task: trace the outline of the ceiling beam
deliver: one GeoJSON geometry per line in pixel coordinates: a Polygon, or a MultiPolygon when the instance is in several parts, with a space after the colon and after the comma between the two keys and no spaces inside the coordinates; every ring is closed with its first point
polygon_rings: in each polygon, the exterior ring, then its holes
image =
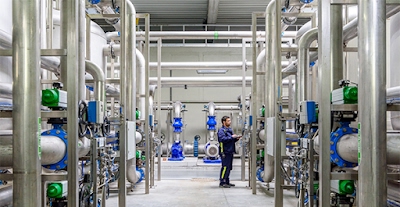
{"type": "Polygon", "coordinates": [[[217,22],[218,15],[219,5],[220,0],[208,0],[208,7],[207,20],[207,24],[216,24],[217,22]]]}

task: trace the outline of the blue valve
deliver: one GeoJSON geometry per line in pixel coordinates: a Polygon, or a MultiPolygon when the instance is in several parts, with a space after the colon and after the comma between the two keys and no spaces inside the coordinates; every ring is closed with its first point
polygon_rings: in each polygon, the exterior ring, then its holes
{"type": "Polygon", "coordinates": [[[176,118],[174,118],[174,122],[172,126],[174,127],[174,131],[175,133],[179,133],[183,131],[182,130],[181,128],[183,127],[182,118],[178,117],[176,118]]]}
{"type": "Polygon", "coordinates": [[[216,119],[215,121],[216,116],[208,116],[208,122],[207,120],[208,130],[212,131],[210,130],[216,130],[216,127],[215,127],[217,124],[216,119]]]}

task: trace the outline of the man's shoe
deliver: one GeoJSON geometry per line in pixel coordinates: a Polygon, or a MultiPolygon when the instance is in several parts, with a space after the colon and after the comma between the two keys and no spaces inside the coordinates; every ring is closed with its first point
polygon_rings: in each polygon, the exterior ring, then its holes
{"type": "Polygon", "coordinates": [[[231,187],[235,187],[235,184],[229,183],[228,185],[231,187]]]}
{"type": "Polygon", "coordinates": [[[220,188],[230,188],[231,186],[227,184],[222,184],[224,185],[219,185],[220,188]]]}

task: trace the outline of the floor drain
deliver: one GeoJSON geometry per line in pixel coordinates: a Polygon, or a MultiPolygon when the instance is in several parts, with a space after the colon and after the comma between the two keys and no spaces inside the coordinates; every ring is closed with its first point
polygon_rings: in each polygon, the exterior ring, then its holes
{"type": "Polygon", "coordinates": [[[198,182],[214,182],[218,180],[211,178],[210,178],[192,178],[191,181],[198,182]]]}

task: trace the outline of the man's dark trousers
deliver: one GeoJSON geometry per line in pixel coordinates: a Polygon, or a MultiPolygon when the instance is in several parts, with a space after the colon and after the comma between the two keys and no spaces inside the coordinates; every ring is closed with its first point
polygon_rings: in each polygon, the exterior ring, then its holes
{"type": "Polygon", "coordinates": [[[227,184],[231,183],[230,182],[229,179],[230,171],[232,170],[233,154],[229,153],[225,153],[225,156],[221,156],[222,161],[222,165],[220,175],[220,185],[227,184]]]}

